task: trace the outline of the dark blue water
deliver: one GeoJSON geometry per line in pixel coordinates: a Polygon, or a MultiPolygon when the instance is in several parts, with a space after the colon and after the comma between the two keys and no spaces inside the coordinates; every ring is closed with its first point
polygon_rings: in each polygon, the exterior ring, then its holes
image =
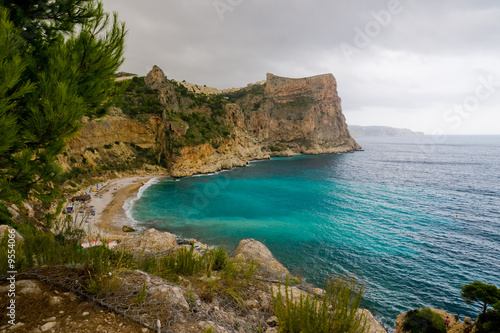
{"type": "Polygon", "coordinates": [[[430,138],[361,138],[357,140],[366,151],[346,154],[277,158],[215,175],[185,178],[178,181],[166,180],[151,184],[134,204],[131,214],[143,227],[153,227],[187,237],[192,237],[206,243],[234,249],[242,238],[255,238],[266,244],[277,258],[293,272],[304,277],[306,281],[321,286],[329,275],[345,272],[354,273],[367,284],[363,305],[387,326],[393,326],[397,314],[419,307],[434,307],[475,318],[481,308],[465,304],[460,297],[460,286],[476,280],[500,286],[500,136],[449,136],[437,143],[430,138]]]}

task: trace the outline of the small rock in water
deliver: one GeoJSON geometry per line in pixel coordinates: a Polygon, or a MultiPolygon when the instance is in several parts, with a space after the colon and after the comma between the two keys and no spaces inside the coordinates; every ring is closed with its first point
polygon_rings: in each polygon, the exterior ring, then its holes
{"type": "Polygon", "coordinates": [[[133,228],[125,225],[122,227],[122,231],[125,232],[133,232],[137,231],[133,228]]]}

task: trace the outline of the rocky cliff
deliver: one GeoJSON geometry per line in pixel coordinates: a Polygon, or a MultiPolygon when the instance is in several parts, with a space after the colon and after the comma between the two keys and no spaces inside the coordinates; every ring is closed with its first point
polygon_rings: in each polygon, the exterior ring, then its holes
{"type": "Polygon", "coordinates": [[[300,79],[291,79],[268,74],[266,80],[243,88],[220,91],[183,83],[167,79],[162,70],[156,66],[145,78],[133,77],[122,99],[116,105],[115,111],[105,118],[85,122],[81,133],[70,142],[68,151],[61,161],[67,169],[75,168],[108,169],[115,165],[132,168],[142,163],[160,165],[166,168],[172,176],[179,177],[200,173],[207,173],[247,164],[250,160],[298,154],[312,154],[346,152],[361,148],[349,134],[337,92],[337,85],[334,76],[329,74],[300,79]]]}
{"type": "Polygon", "coordinates": [[[341,106],[341,100],[337,92],[337,84],[333,75],[328,74],[299,79],[293,79],[281,77],[271,74],[267,74],[267,79],[260,89],[255,87],[247,88],[249,95],[236,100],[236,104],[241,107],[245,115],[245,127],[254,136],[273,154],[285,150],[295,153],[310,154],[343,152],[355,150],[360,148],[349,134],[341,106]]]}

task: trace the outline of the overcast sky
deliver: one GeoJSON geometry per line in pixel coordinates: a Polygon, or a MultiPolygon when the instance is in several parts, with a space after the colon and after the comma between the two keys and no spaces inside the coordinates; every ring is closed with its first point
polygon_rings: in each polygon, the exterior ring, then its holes
{"type": "Polygon", "coordinates": [[[146,75],[153,65],[159,65],[169,78],[220,88],[243,87],[248,83],[264,80],[267,72],[286,77],[304,77],[331,72],[336,77],[344,113],[349,125],[382,125],[407,128],[429,134],[500,134],[500,1],[496,0],[336,0],[103,0],[106,11],[117,11],[120,19],[126,23],[129,32],[127,40],[126,61],[120,70],[146,75]]]}

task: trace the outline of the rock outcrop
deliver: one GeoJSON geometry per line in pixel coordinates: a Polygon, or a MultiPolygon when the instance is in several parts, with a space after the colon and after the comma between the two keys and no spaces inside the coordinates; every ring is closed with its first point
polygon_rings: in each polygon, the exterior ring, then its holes
{"type": "Polygon", "coordinates": [[[128,237],[123,239],[115,248],[119,251],[124,251],[132,253],[135,258],[144,257],[155,253],[167,251],[177,245],[177,238],[173,234],[166,232],[161,232],[155,229],[149,229],[142,234],[128,237]]]}
{"type": "Polygon", "coordinates": [[[236,257],[240,257],[248,260],[255,261],[260,267],[266,273],[272,276],[279,277],[285,277],[290,274],[288,270],[277,260],[275,258],[269,249],[265,245],[258,241],[253,239],[245,239],[241,240],[236,250],[236,257]]]}
{"type": "Polygon", "coordinates": [[[16,230],[6,225],[0,225],[0,239],[1,239],[5,236],[9,237],[9,230],[14,230],[14,238],[16,242],[19,242],[24,241],[24,237],[16,230]]]}
{"type": "Polygon", "coordinates": [[[307,78],[293,79],[267,74],[266,84],[261,95],[257,94],[252,98],[239,102],[245,111],[249,109],[249,102],[253,104],[253,108],[259,107],[248,115],[249,119],[246,123],[246,128],[260,141],[275,151],[279,151],[280,145],[286,149],[291,149],[294,153],[313,154],[343,152],[359,149],[360,147],[350,136],[341,107],[341,100],[337,92],[337,82],[331,73],[307,78]]]}

